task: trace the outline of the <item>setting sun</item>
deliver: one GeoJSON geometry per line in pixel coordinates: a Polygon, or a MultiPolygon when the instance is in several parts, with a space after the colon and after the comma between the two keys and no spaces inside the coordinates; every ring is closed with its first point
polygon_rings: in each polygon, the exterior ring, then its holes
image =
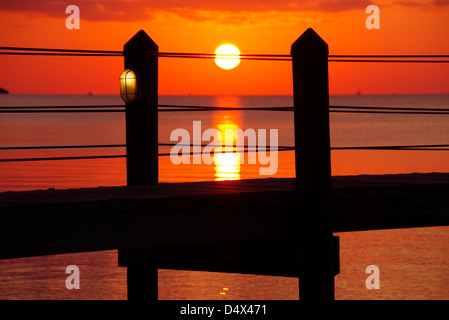
{"type": "Polygon", "coordinates": [[[219,58],[215,58],[215,63],[221,68],[226,70],[230,70],[234,68],[240,63],[240,59],[239,56],[240,52],[236,46],[230,44],[226,44],[219,47],[215,52],[216,55],[223,55],[223,56],[219,58]]]}

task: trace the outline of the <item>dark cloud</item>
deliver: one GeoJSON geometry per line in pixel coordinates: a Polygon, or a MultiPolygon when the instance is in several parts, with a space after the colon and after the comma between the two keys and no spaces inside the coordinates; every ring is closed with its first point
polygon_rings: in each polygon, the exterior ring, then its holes
{"type": "Polygon", "coordinates": [[[356,9],[362,10],[371,3],[367,0],[320,0],[316,1],[308,0],[304,1],[286,0],[234,0],[222,1],[200,0],[87,0],[69,1],[53,0],[18,0],[14,1],[3,1],[0,5],[1,10],[30,13],[36,15],[44,15],[52,17],[66,17],[65,9],[69,4],[77,5],[80,9],[80,14],[83,19],[91,21],[129,21],[152,20],[158,12],[168,12],[192,20],[201,20],[201,14],[196,14],[203,11],[234,13],[246,12],[297,11],[338,12],[356,9]]]}
{"type": "Polygon", "coordinates": [[[449,5],[449,0],[399,0],[394,2],[395,5],[406,7],[412,7],[419,8],[424,10],[435,9],[439,10],[438,8],[449,5]]]}
{"type": "Polygon", "coordinates": [[[434,4],[437,6],[449,6],[449,0],[434,0],[434,4]]]}

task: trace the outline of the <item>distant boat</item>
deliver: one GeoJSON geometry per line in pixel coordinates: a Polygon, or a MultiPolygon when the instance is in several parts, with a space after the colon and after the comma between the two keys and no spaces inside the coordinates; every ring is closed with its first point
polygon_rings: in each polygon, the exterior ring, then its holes
{"type": "Polygon", "coordinates": [[[88,92],[87,95],[93,95],[93,93],[92,92],[88,92]]]}
{"type": "Polygon", "coordinates": [[[356,94],[359,95],[361,95],[361,91],[359,90],[357,90],[356,94]]]}
{"type": "Polygon", "coordinates": [[[6,89],[2,88],[0,88],[0,94],[9,94],[9,93],[6,89]]]}

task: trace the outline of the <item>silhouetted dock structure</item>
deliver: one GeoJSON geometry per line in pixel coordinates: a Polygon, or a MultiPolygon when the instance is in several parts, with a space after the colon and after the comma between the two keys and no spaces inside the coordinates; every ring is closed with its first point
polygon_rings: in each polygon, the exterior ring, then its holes
{"type": "MultiPolygon", "coordinates": [[[[6,192],[0,194],[0,240],[1,246],[0,255],[1,259],[42,255],[127,248],[136,248],[130,252],[143,252],[146,261],[151,261],[157,268],[230,272],[292,276],[298,276],[298,268],[301,261],[300,246],[294,246],[287,232],[291,227],[293,215],[302,215],[301,211],[295,211],[296,184],[295,179],[258,179],[230,181],[164,184],[145,186],[109,187],[61,190],[41,190],[21,192],[6,192]]],[[[449,225],[449,174],[412,174],[400,175],[332,177],[332,194],[333,232],[449,225]]],[[[137,260],[128,255],[120,261],[130,263],[137,260]]],[[[148,262],[144,267],[147,273],[152,264],[148,262]]],[[[319,216],[319,212],[311,213],[319,216]]]]}
{"type": "Polygon", "coordinates": [[[339,241],[334,232],[449,225],[449,173],[367,176],[331,177],[329,125],[328,46],[312,29],[308,29],[292,46],[291,53],[293,70],[296,178],[246,180],[171,184],[158,182],[158,61],[158,46],[141,30],[124,46],[125,68],[134,71],[138,78],[137,95],[126,103],[127,186],[60,190],[42,190],[0,193],[0,259],[42,255],[119,249],[118,264],[128,268],[128,299],[157,299],[157,269],[177,269],[242,273],[299,277],[300,299],[334,299],[334,276],[339,273],[339,241]]]}
{"type": "MultiPolygon", "coordinates": [[[[261,179],[209,182],[175,183],[161,183],[157,185],[26,191],[0,193],[1,259],[63,253],[105,250],[121,248],[198,243],[205,241],[224,241],[265,238],[284,235],[295,200],[295,179],[285,178],[261,179]]],[[[432,174],[416,174],[368,176],[338,176],[332,178],[332,194],[333,232],[339,232],[449,225],[449,174],[436,173],[432,174]]]]}
{"type": "MultiPolygon", "coordinates": [[[[295,179],[273,179],[266,179],[187,183],[161,183],[157,185],[91,188],[62,190],[44,190],[0,193],[0,259],[42,255],[127,248],[135,248],[119,258],[121,264],[136,263],[143,259],[147,262],[143,266],[148,277],[151,268],[214,271],[289,276],[300,276],[301,246],[295,246],[287,231],[292,231],[292,215],[302,215],[301,211],[295,211],[296,184],[295,179]]],[[[382,229],[449,225],[449,174],[434,174],[332,177],[331,209],[333,216],[332,232],[382,229]]],[[[154,296],[154,292],[148,291],[147,295],[154,296]]],[[[338,274],[338,258],[335,265],[338,274]]]]}

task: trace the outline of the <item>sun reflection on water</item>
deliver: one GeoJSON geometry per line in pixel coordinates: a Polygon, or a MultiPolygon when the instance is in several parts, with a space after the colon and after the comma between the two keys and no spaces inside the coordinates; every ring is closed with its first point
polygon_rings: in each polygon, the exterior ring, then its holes
{"type": "MultiPolygon", "coordinates": [[[[239,128],[240,117],[237,111],[232,111],[224,113],[218,113],[215,118],[216,128],[221,132],[221,141],[216,141],[223,146],[216,149],[221,153],[214,154],[215,175],[215,181],[232,180],[237,180],[241,179],[240,170],[241,172],[240,159],[243,154],[236,152],[236,144],[237,136],[234,134],[232,141],[232,145],[226,145],[226,130],[230,129],[235,130],[239,128]]],[[[239,99],[236,97],[219,97],[216,105],[226,107],[234,106],[236,107],[240,106],[239,99]]]]}
{"type": "Polygon", "coordinates": [[[223,123],[218,125],[218,128],[221,133],[222,139],[223,140],[219,142],[225,147],[221,147],[216,150],[222,152],[214,155],[215,173],[215,181],[230,180],[236,180],[240,179],[240,153],[235,153],[236,149],[235,144],[236,137],[234,135],[233,142],[233,146],[229,146],[224,144],[225,138],[225,133],[226,129],[230,129],[234,130],[238,128],[236,124],[232,123],[223,123]]]}

